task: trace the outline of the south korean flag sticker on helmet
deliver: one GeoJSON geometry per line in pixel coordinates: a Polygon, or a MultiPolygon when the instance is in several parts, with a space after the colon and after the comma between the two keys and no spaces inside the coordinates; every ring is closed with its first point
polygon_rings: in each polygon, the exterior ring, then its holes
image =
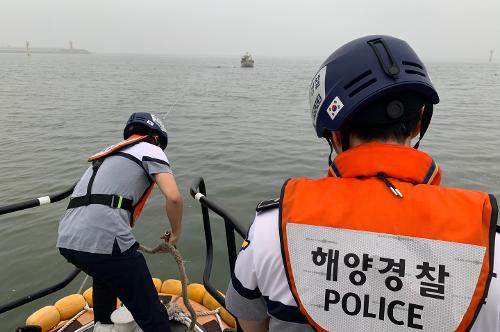
{"type": "Polygon", "coordinates": [[[328,115],[330,116],[331,120],[334,120],[337,115],[338,115],[340,111],[343,107],[344,106],[342,102],[338,96],[336,96],[330,105],[327,110],[328,115]]]}

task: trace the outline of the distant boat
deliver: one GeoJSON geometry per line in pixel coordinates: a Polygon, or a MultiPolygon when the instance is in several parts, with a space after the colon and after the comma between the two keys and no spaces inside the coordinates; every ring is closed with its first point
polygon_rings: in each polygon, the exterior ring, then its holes
{"type": "Polygon", "coordinates": [[[241,61],[241,67],[254,67],[254,61],[249,53],[247,52],[246,54],[242,56],[241,61]]]}

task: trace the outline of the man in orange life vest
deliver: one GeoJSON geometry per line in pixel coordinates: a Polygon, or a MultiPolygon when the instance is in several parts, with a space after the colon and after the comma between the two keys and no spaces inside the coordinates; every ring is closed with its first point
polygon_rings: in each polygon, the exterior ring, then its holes
{"type": "Polygon", "coordinates": [[[93,298],[94,320],[103,324],[111,324],[110,315],[116,308],[117,297],[125,304],[143,331],[170,331],[168,318],[165,308],[160,302],[144,257],[137,251],[138,245],[131,230],[155,184],[157,184],[166,201],[166,213],[172,229],[160,237],[164,240],[175,245],[181,235],[182,197],[179,191],[168,160],[164,151],[168,142],[167,132],[161,121],[152,114],[143,112],[131,114],[124,130],[124,141],[110,147],[89,158],[92,163],[75,187],[67,209],[60,223],[57,246],[64,257],[89,275],[93,277],[93,298]]]}
{"type": "Polygon", "coordinates": [[[327,177],[322,179],[290,179],[283,186],[280,199],[261,202],[257,207],[257,214],[238,257],[226,295],[227,308],[237,317],[244,331],[389,331],[414,330],[437,331],[500,331],[500,283],[497,278],[500,255],[494,255],[498,213],[495,197],[481,192],[440,187],[441,171],[432,158],[417,148],[430,123],[433,107],[439,99],[423,63],[406,42],[389,36],[369,36],[352,41],[336,50],[321,66],[312,81],[309,92],[312,120],[318,137],[324,137],[338,156],[330,164],[327,177]],[[418,137],[418,142],[411,148],[411,140],[418,137]]]}

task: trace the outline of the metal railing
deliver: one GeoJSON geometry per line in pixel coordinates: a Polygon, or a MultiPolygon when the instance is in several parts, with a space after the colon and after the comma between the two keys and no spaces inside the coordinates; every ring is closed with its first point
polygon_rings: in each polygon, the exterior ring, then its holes
{"type": "MultiPolygon", "coordinates": [[[[198,201],[201,205],[206,246],[206,257],[203,275],[203,283],[208,292],[226,309],[225,300],[223,296],[219,294],[216,288],[210,283],[210,279],[213,262],[213,245],[209,210],[215,213],[219,216],[223,218],[225,226],[226,243],[229,261],[230,273],[233,273],[237,255],[235,240],[235,232],[244,239],[247,231],[240,223],[225,210],[206,196],[206,187],[203,178],[200,177],[191,184],[190,192],[191,196],[198,201]]],[[[237,330],[242,331],[238,323],[237,330]]]]}
{"type": "MultiPolygon", "coordinates": [[[[209,212],[212,211],[223,218],[225,226],[226,243],[229,261],[230,273],[233,273],[237,255],[235,232],[241,237],[245,238],[247,231],[238,221],[225,210],[217,204],[206,197],[206,189],[204,179],[200,177],[192,183],[190,190],[191,196],[200,202],[202,212],[206,246],[206,257],[203,278],[204,285],[209,293],[224,307],[226,307],[224,298],[210,282],[210,278],[213,264],[213,244],[209,212]]],[[[6,304],[0,305],[0,314],[11,310],[55,292],[67,286],[82,271],[76,268],[63,280],[51,286],[37,292],[12,301],[6,304]]],[[[0,215],[6,214],[47,204],[59,201],[69,196],[76,185],[72,185],[71,187],[63,191],[50,195],[32,199],[0,207],[0,215]]],[[[238,323],[237,331],[242,331],[238,323]]]]}
{"type": "Polygon", "coordinates": [[[0,215],[6,214],[18,211],[35,207],[56,202],[61,200],[69,196],[73,191],[76,183],[67,189],[63,191],[36,198],[29,199],[24,201],[3,206],[0,207],[0,215]]]}
{"type": "Polygon", "coordinates": [[[0,306],[0,314],[11,310],[26,304],[53,293],[67,286],[82,270],[75,268],[66,278],[59,282],[49,287],[32,294],[28,295],[5,304],[0,306]]]}
{"type": "MultiPolygon", "coordinates": [[[[0,314],[34,301],[40,298],[53,293],[67,286],[82,270],[75,268],[68,276],[61,281],[53,285],[34,293],[12,301],[2,305],[0,305],[0,314]]],[[[30,199],[22,202],[6,205],[0,207],[0,215],[2,215],[18,211],[56,202],[68,197],[73,191],[75,184],[63,191],[37,198],[30,199]]]]}

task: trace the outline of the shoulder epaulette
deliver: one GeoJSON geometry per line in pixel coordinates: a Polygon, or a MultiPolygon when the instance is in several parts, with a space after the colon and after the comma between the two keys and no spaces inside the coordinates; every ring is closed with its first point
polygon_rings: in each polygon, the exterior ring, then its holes
{"type": "Polygon", "coordinates": [[[275,198],[277,199],[265,200],[260,202],[256,207],[256,211],[259,212],[267,211],[268,210],[279,207],[280,199],[281,198],[275,198]]]}

